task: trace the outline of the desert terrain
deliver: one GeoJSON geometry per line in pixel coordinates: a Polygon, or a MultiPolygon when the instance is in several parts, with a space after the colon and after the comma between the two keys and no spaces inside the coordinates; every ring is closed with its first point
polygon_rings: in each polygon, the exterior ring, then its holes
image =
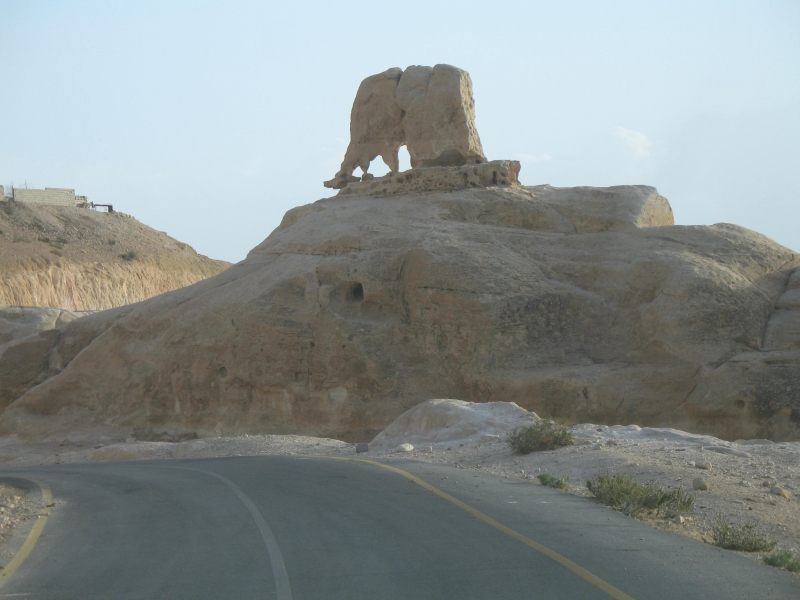
{"type": "Polygon", "coordinates": [[[196,253],[191,247],[147,226],[130,216],[119,212],[107,213],[81,208],[0,201],[0,306],[47,307],[70,311],[98,311],[133,303],[185,286],[219,273],[228,267],[230,263],[210,259],[196,253]]]}

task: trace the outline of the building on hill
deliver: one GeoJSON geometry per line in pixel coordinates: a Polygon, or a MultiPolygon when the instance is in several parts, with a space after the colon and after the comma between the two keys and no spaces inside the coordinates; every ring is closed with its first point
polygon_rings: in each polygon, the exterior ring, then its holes
{"type": "Polygon", "coordinates": [[[33,189],[23,188],[12,188],[12,193],[11,197],[14,201],[28,203],[69,206],[85,206],[88,204],[85,196],[76,196],[74,189],[56,188],[33,189]]]}

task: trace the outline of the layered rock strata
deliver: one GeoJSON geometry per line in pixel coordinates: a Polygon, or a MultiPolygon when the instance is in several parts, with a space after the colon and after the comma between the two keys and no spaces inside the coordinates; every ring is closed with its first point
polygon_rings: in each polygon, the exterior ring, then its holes
{"type": "Polygon", "coordinates": [[[33,439],[64,436],[73,430],[113,436],[170,434],[301,433],[367,441],[406,410],[429,398],[455,398],[474,402],[511,401],[542,416],[564,416],[579,422],[665,426],[727,438],[800,438],[800,357],[797,336],[774,337],[771,322],[792,310],[800,256],[755,232],[734,225],[674,226],[668,202],[648,187],[574,188],[495,186],[391,196],[337,196],[288,211],[281,225],[243,261],[216,276],[138,304],[93,314],[7,346],[0,357],[0,392],[8,406],[0,419],[0,431],[33,439]]]}

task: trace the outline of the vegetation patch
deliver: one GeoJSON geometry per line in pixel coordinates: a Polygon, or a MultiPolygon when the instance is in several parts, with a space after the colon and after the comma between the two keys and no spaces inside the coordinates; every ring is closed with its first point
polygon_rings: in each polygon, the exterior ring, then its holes
{"type": "Polygon", "coordinates": [[[63,256],[63,254],[60,250],[56,249],[52,249],[54,250],[51,250],[51,253],[57,256],[63,256]]]}
{"type": "Polygon", "coordinates": [[[800,559],[796,558],[792,552],[788,551],[780,551],[763,557],[763,561],[768,565],[792,572],[800,572],[800,559]]]}
{"type": "Polygon", "coordinates": [[[601,502],[629,516],[637,516],[653,512],[658,516],[669,518],[687,515],[693,511],[695,501],[695,497],[684,492],[682,486],[673,491],[666,491],[652,483],[642,484],[631,477],[623,474],[612,477],[607,473],[597,475],[586,483],[588,490],[601,502]]]}
{"type": "Polygon", "coordinates": [[[737,526],[729,523],[721,517],[717,517],[712,528],[712,536],[713,544],[724,549],[736,550],[748,552],[771,552],[777,544],[777,540],[770,540],[763,536],[759,535],[754,531],[756,526],[755,524],[745,524],[741,526],[737,526]]]}
{"type": "Polygon", "coordinates": [[[550,450],[569,445],[574,443],[571,429],[550,419],[543,419],[531,425],[513,430],[509,436],[508,443],[513,451],[520,454],[528,454],[535,451],[550,450]]]}
{"type": "Polygon", "coordinates": [[[558,478],[546,473],[544,473],[537,476],[537,478],[542,485],[556,489],[564,489],[568,487],[569,481],[569,477],[558,478]]]}
{"type": "Polygon", "coordinates": [[[38,241],[45,243],[49,243],[51,242],[50,238],[46,237],[40,237],[39,236],[38,241]]]}
{"type": "Polygon", "coordinates": [[[134,260],[138,257],[137,256],[136,252],[132,251],[129,252],[118,255],[120,256],[118,257],[127,262],[129,262],[134,260]]]}

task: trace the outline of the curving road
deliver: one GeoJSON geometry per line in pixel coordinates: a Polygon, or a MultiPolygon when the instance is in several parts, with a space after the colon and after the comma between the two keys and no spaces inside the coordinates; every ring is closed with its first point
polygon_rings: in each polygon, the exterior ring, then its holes
{"type": "Polygon", "coordinates": [[[239,457],[235,458],[88,464],[0,470],[0,476],[45,481],[58,502],[28,558],[0,589],[0,598],[71,599],[326,599],[608,599],[800,598],[800,579],[729,552],[655,529],[581,498],[503,477],[409,461],[391,461],[403,473],[366,462],[302,457],[239,457]]]}

